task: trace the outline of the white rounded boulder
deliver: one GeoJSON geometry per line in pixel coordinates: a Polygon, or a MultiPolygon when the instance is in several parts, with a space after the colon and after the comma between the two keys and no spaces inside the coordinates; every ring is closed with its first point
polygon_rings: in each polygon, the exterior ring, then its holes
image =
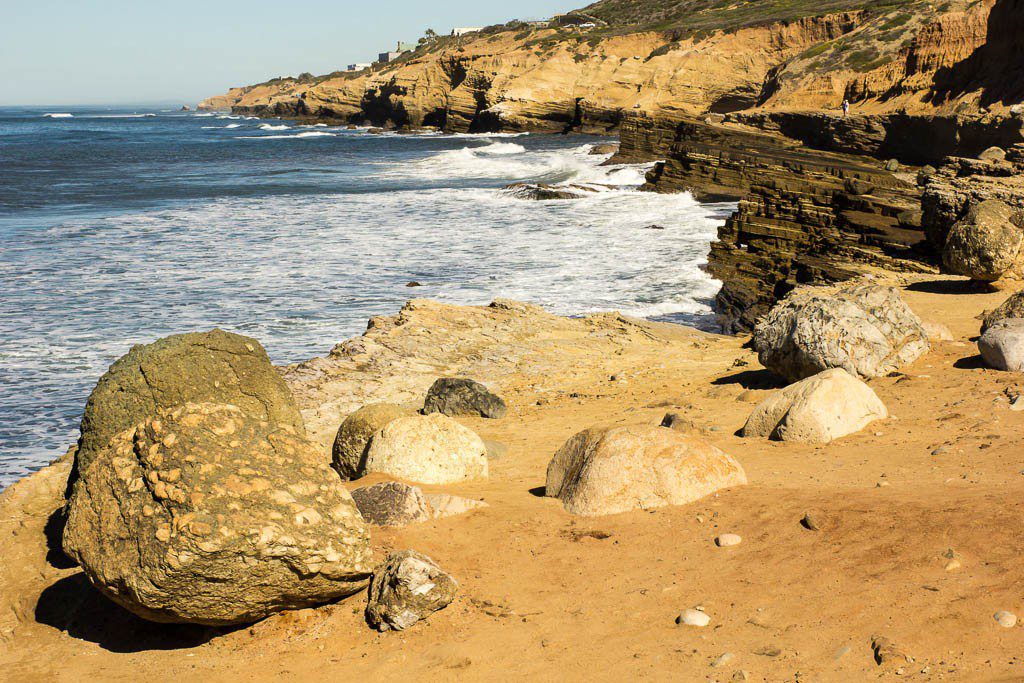
{"type": "Polygon", "coordinates": [[[875,420],[887,418],[888,414],[885,406],[870,387],[841,368],[836,368],[818,374],[789,386],[773,395],[756,407],[741,432],[744,437],[768,437],[775,440],[796,442],[825,443],[859,431],[875,420]]]}
{"type": "Polygon", "coordinates": [[[447,416],[436,413],[428,415],[414,415],[392,421],[372,437],[366,457],[365,473],[380,472],[412,482],[427,484],[447,484],[488,477],[488,463],[485,444],[477,434],[447,416]]]}
{"type": "Polygon", "coordinates": [[[547,468],[546,495],[560,499],[569,513],[587,516],[609,515],[640,509],[650,509],[672,505],[683,505],[700,499],[721,489],[748,483],[743,468],[730,456],[699,438],[661,427],[638,425],[613,428],[592,428],[574,435],[555,455],[547,468]]]}
{"type": "Polygon", "coordinates": [[[987,366],[999,370],[1014,372],[1024,372],[1024,319],[1014,318],[1007,318],[994,323],[987,329],[978,342],[979,351],[987,366]]]}

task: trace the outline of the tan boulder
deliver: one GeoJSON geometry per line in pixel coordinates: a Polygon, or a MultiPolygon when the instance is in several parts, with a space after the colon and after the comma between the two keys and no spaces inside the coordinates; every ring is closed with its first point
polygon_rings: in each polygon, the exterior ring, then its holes
{"type": "Polygon", "coordinates": [[[826,443],[861,430],[872,421],[886,418],[888,414],[885,406],[870,387],[841,368],[828,370],[789,386],[762,402],[752,413],[742,431],[744,437],[766,437],[783,441],[826,443]]]}
{"type": "Polygon", "coordinates": [[[252,416],[291,427],[299,434],[305,433],[302,419],[290,391],[257,340],[216,329],[209,332],[181,334],[167,337],[150,344],[133,346],[130,352],[115,362],[101,378],[89,398],[83,415],[76,468],[85,468],[114,436],[153,416],[157,410],[189,403],[233,404],[252,416]]]}
{"type": "Polygon", "coordinates": [[[400,418],[389,423],[373,436],[367,453],[365,469],[366,473],[379,472],[417,483],[432,484],[446,484],[488,477],[487,447],[479,436],[454,420],[439,413],[418,415],[400,418]]]}
{"type": "Polygon", "coordinates": [[[226,625],[252,622],[277,611],[307,607],[352,594],[365,586],[373,569],[368,530],[347,490],[323,460],[321,448],[298,434],[294,428],[252,417],[234,406],[205,403],[168,409],[117,436],[78,473],[63,538],[64,550],[80,564],[93,585],[115,602],[151,621],[226,625]]]}
{"type": "Polygon", "coordinates": [[[730,456],[699,438],[670,429],[646,425],[610,428],[592,428],[576,434],[555,454],[547,469],[546,495],[560,499],[567,510],[574,514],[593,516],[691,503],[721,489],[748,483],[743,468],[730,456]]]}
{"type": "Polygon", "coordinates": [[[363,477],[367,450],[372,436],[394,420],[414,414],[412,411],[391,403],[375,403],[360,408],[346,418],[338,429],[332,451],[332,465],[344,481],[363,477]]]}

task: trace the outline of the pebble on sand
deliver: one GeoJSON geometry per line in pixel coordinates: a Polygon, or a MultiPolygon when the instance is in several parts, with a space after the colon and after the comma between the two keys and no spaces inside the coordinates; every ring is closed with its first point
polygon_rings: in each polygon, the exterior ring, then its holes
{"type": "Polygon", "coordinates": [[[709,616],[702,611],[695,609],[686,609],[676,618],[676,625],[685,625],[699,627],[704,627],[708,625],[711,620],[709,616]]]}
{"type": "Polygon", "coordinates": [[[1005,628],[1012,628],[1016,626],[1018,620],[1016,615],[1010,612],[1002,610],[995,613],[993,616],[996,622],[1001,626],[1005,628]]]}
{"type": "Polygon", "coordinates": [[[719,536],[715,539],[716,545],[720,547],[730,547],[738,545],[742,542],[742,537],[736,534],[727,533],[719,536]]]}

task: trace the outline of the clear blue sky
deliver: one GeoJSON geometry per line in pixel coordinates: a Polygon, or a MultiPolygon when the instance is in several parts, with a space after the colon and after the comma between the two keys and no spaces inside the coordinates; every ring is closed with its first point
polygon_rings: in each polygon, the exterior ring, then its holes
{"type": "Polygon", "coordinates": [[[456,26],[482,26],[519,18],[543,18],[588,4],[590,0],[519,0],[511,4],[485,0],[360,0],[302,0],[297,2],[253,0],[0,0],[0,105],[192,103],[230,87],[303,72],[328,73],[351,63],[371,60],[398,40],[414,42],[428,27],[442,33],[456,26]]]}

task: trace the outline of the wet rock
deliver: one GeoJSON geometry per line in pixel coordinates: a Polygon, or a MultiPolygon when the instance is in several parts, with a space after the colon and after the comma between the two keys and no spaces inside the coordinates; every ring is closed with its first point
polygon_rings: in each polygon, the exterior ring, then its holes
{"type": "Polygon", "coordinates": [[[184,404],[209,402],[236,406],[248,415],[289,427],[302,436],[305,432],[303,422],[289,389],[271,363],[263,347],[254,339],[214,329],[210,332],[184,334],[167,337],[150,344],[136,346],[111,366],[98,382],[88,400],[82,420],[76,469],[86,469],[98,453],[104,452],[111,439],[156,414],[158,410],[184,404]]]}
{"type": "Polygon", "coordinates": [[[981,281],[992,282],[1005,277],[1020,277],[1023,267],[1021,249],[1024,244],[1024,219],[1019,211],[1000,200],[990,200],[972,206],[965,217],[954,225],[947,238],[943,252],[943,263],[951,272],[981,281]]]}
{"type": "Polygon", "coordinates": [[[600,143],[592,146],[589,152],[590,155],[609,155],[617,153],[619,150],[619,144],[615,143],[600,143]]]}
{"type": "Polygon", "coordinates": [[[490,391],[483,384],[467,378],[442,378],[435,381],[428,391],[424,404],[423,414],[440,413],[450,416],[477,416],[495,419],[503,418],[507,413],[507,407],[503,399],[490,391]]]}
{"type": "Polygon", "coordinates": [[[413,482],[428,484],[445,484],[488,477],[488,463],[485,444],[475,433],[445,415],[436,414],[418,415],[400,418],[389,423],[372,437],[367,453],[365,471],[383,473],[413,482]]]}
{"type": "Polygon", "coordinates": [[[912,362],[929,350],[928,338],[920,320],[902,300],[896,288],[875,284],[863,284],[850,287],[809,287],[796,290],[775,306],[756,327],[753,342],[762,364],[777,374],[791,381],[798,381],[832,368],[843,368],[852,375],[863,378],[885,376],[912,362]]]}
{"type": "Polygon", "coordinates": [[[570,184],[566,185],[553,185],[541,183],[514,183],[507,186],[504,190],[506,194],[519,199],[541,201],[566,200],[574,200],[583,198],[598,191],[594,187],[570,184]]]}
{"type": "Polygon", "coordinates": [[[370,587],[365,615],[369,625],[381,631],[395,630],[400,631],[406,629],[449,605],[455,598],[458,588],[458,582],[427,556],[412,550],[393,553],[374,574],[370,587]]]}
{"type": "Polygon", "coordinates": [[[1024,319],[1010,318],[997,322],[988,328],[978,341],[978,346],[981,356],[988,367],[999,370],[1014,372],[1024,372],[1024,319]]]}
{"type": "Polygon", "coordinates": [[[406,284],[407,289],[408,288],[413,288],[422,287],[421,283],[417,281],[411,281],[406,284]]]}
{"type": "Polygon", "coordinates": [[[428,520],[433,517],[432,507],[419,488],[396,482],[387,482],[353,490],[351,494],[360,513],[367,522],[380,526],[399,527],[428,520]]]}
{"type": "Polygon", "coordinates": [[[269,423],[234,406],[203,403],[167,409],[116,436],[81,469],[71,497],[63,549],[81,565],[92,584],[116,603],[151,621],[226,625],[252,622],[279,610],[305,608],[357,592],[365,586],[372,566],[368,531],[352,499],[323,459],[321,448],[302,437],[292,425],[269,423]]]}
{"type": "Polygon", "coordinates": [[[685,609],[676,619],[676,624],[691,626],[702,628],[707,626],[711,620],[709,616],[702,611],[697,609],[685,609]]]}
{"type": "Polygon", "coordinates": [[[987,312],[984,316],[981,332],[983,334],[993,325],[997,322],[1007,319],[1024,319],[1024,291],[1020,291],[1012,295],[993,311],[987,312]]]}
{"type": "Polygon", "coordinates": [[[614,514],[637,509],[650,509],[693,502],[724,488],[746,484],[746,477],[742,467],[730,456],[698,438],[660,427],[643,425],[609,428],[592,428],[576,434],[555,454],[547,469],[546,495],[560,499],[570,513],[588,516],[614,514]]]}
{"type": "Polygon", "coordinates": [[[342,423],[336,435],[332,450],[332,465],[344,481],[361,478],[365,473],[365,461],[371,438],[393,420],[412,415],[413,411],[394,404],[384,403],[378,403],[364,406],[347,417],[342,423]]]}
{"type": "Polygon", "coordinates": [[[769,438],[782,441],[826,443],[861,430],[873,421],[886,418],[888,414],[884,405],[870,387],[841,368],[835,368],[796,383],[776,393],[755,408],[742,430],[742,436],[749,438],[769,438]]]}

